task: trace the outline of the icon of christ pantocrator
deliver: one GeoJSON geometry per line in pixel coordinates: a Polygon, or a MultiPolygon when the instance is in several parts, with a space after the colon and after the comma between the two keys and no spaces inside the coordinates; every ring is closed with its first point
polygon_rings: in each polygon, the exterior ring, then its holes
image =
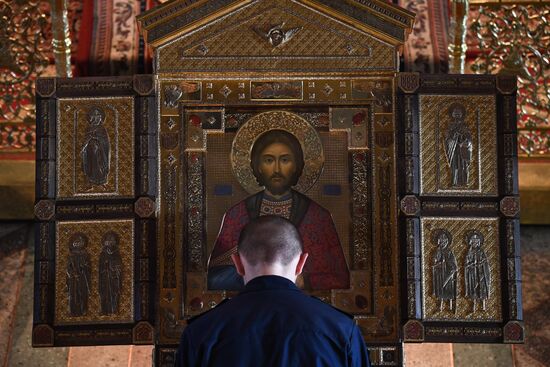
{"type": "Polygon", "coordinates": [[[222,224],[209,260],[208,269],[208,290],[240,290],[243,286],[243,279],[237,273],[230,256],[236,252],[240,231],[249,221],[263,215],[276,215],[284,217],[296,225],[302,237],[304,251],[310,254],[303,272],[303,288],[313,290],[321,290],[349,288],[349,272],[336,229],[330,213],[324,208],[310,198],[294,189],[304,169],[304,153],[300,141],[290,132],[280,129],[272,129],[263,133],[254,141],[250,154],[250,165],[254,176],[263,190],[241,201],[232,207],[225,213],[222,224]]]}

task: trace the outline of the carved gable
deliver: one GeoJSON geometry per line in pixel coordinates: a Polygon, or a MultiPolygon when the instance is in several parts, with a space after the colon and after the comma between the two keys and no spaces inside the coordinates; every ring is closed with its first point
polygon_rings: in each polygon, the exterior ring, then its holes
{"type": "Polygon", "coordinates": [[[295,72],[300,71],[333,72],[397,71],[397,47],[403,43],[407,29],[412,23],[413,16],[385,3],[376,7],[376,2],[362,1],[320,1],[258,0],[254,1],[237,1],[222,7],[219,1],[209,1],[210,10],[215,10],[208,15],[204,9],[201,18],[193,19],[193,14],[200,14],[198,3],[186,11],[177,9],[177,1],[166,5],[164,11],[170,22],[164,20],[162,9],[144,16],[140,20],[149,41],[155,48],[156,73],[209,72],[253,71],[264,72],[295,72]],[[180,29],[174,29],[174,24],[181,23],[180,29]],[[178,11],[184,12],[180,16],[173,15],[178,11]]]}

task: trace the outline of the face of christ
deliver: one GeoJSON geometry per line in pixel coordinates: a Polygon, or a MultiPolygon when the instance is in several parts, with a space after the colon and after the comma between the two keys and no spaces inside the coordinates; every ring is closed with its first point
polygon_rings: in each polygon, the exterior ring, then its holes
{"type": "Polygon", "coordinates": [[[278,198],[288,194],[291,187],[291,182],[296,172],[296,160],[292,150],[287,144],[276,142],[267,146],[260,154],[260,159],[258,169],[267,192],[271,196],[278,198]]]}

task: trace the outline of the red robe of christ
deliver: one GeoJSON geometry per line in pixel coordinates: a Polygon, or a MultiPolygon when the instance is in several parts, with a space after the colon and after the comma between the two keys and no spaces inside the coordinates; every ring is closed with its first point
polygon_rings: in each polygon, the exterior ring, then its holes
{"type": "MultiPolygon", "coordinates": [[[[329,212],[303,194],[292,191],[292,203],[290,221],[294,223],[301,234],[304,250],[309,256],[303,271],[304,284],[306,289],[316,290],[343,289],[349,288],[349,273],[333,220],[329,212]]],[[[208,289],[216,289],[239,290],[242,286],[242,279],[237,275],[230,258],[231,254],[235,253],[240,231],[250,220],[259,216],[259,209],[263,196],[263,191],[238,203],[228,210],[225,215],[209,261],[208,272],[208,289]]]]}

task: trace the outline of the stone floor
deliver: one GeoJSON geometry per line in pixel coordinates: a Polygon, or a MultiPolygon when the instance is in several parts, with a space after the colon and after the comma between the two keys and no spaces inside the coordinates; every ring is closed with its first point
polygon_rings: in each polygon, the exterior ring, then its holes
{"type": "MultiPolygon", "coordinates": [[[[73,367],[104,366],[108,367],[151,366],[152,347],[147,346],[84,347],[32,349],[30,338],[32,326],[33,242],[32,226],[25,222],[0,222],[0,367],[15,366],[68,366],[73,367]]],[[[549,365],[550,357],[550,313],[548,305],[550,301],[550,227],[532,226],[523,226],[522,231],[522,252],[524,312],[526,328],[526,344],[517,346],[504,345],[454,344],[405,344],[405,362],[408,367],[422,366],[429,367],[450,366],[461,367],[472,366],[495,367],[500,366],[533,367],[549,365]]]]}

